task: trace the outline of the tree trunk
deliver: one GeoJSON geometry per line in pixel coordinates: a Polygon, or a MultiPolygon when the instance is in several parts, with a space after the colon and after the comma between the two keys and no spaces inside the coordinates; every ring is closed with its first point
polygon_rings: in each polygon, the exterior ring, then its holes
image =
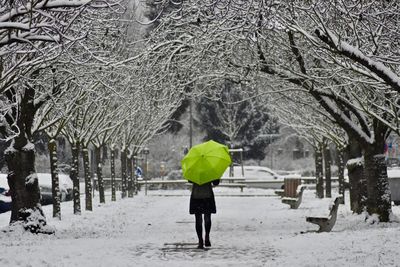
{"type": "Polygon", "coordinates": [[[315,166],[316,174],[315,172],[316,178],[316,195],[318,198],[322,198],[324,197],[323,184],[323,163],[322,148],[322,144],[318,144],[315,148],[315,166]]]}
{"type": "MultiPolygon", "coordinates": [[[[8,132],[5,125],[6,122],[14,132],[19,133],[12,141],[11,146],[3,153],[8,166],[8,174],[7,178],[10,190],[12,202],[10,225],[21,225],[24,229],[33,233],[53,233],[55,231],[46,227],[46,219],[42,210],[40,202],[40,192],[37,174],[35,168],[35,148],[33,143],[31,143],[32,137],[32,128],[39,102],[35,102],[35,89],[29,86],[24,86],[24,94],[15,102],[16,98],[16,89],[12,87],[4,93],[4,97],[9,99],[11,103],[17,103],[17,106],[11,107],[11,111],[3,116],[1,122],[2,126],[0,130],[3,136],[8,136],[8,132]]],[[[34,80],[37,76],[38,71],[34,71],[31,76],[34,80]]]]}
{"type": "Polygon", "coordinates": [[[128,197],[131,198],[133,197],[133,178],[132,161],[132,154],[130,154],[127,158],[127,167],[128,185],[128,197]]]}
{"type": "Polygon", "coordinates": [[[71,144],[72,156],[72,167],[70,173],[70,177],[73,182],[73,204],[74,214],[81,214],[80,193],[79,169],[79,154],[80,144],[77,140],[75,142],[71,144]]]}
{"type": "Polygon", "coordinates": [[[51,181],[52,179],[52,188],[53,210],[53,217],[58,217],[61,221],[61,207],[60,209],[61,196],[59,184],[58,166],[57,151],[57,147],[55,139],[51,139],[48,144],[48,146],[50,157],[51,181]]]}
{"type": "Polygon", "coordinates": [[[339,148],[338,149],[338,160],[337,158],[338,166],[338,174],[339,192],[340,197],[341,195],[340,204],[345,204],[345,192],[344,173],[345,164],[344,161],[344,153],[343,149],[339,148]]]}
{"type": "Polygon", "coordinates": [[[354,139],[350,138],[349,143],[347,147],[348,160],[346,165],[348,170],[349,184],[350,202],[350,206],[351,210],[355,213],[360,214],[365,210],[366,206],[367,194],[367,190],[366,181],[364,175],[364,165],[362,157],[361,159],[362,154],[360,144],[354,139]]]}
{"type": "Polygon", "coordinates": [[[115,172],[115,150],[112,146],[111,151],[111,156],[110,161],[111,161],[110,165],[111,171],[111,201],[116,201],[116,189],[115,172]]]}
{"type": "Polygon", "coordinates": [[[364,167],[363,158],[357,159],[352,159],[347,162],[347,166],[350,186],[350,206],[352,211],[358,214],[360,214],[364,211],[366,207],[367,193],[366,181],[364,177],[364,167]]]}
{"type": "Polygon", "coordinates": [[[324,150],[323,148],[325,167],[325,190],[326,196],[327,198],[331,198],[331,163],[331,156],[330,151],[329,144],[324,144],[324,150]]]}
{"type": "Polygon", "coordinates": [[[122,195],[121,193],[122,198],[125,198],[127,195],[127,177],[126,173],[127,161],[127,154],[125,149],[121,149],[121,159],[120,157],[121,165],[121,175],[122,191],[122,195]]]}
{"type": "Polygon", "coordinates": [[[365,147],[364,152],[364,157],[365,165],[364,169],[367,182],[368,197],[367,202],[367,210],[370,215],[377,214],[381,222],[388,222],[390,218],[391,210],[391,197],[388,180],[386,163],[384,155],[384,143],[377,140],[375,144],[365,147]]]}
{"type": "Polygon", "coordinates": [[[9,149],[5,152],[5,157],[8,167],[8,184],[9,184],[12,201],[12,206],[10,224],[14,224],[21,223],[25,230],[28,230],[33,233],[49,233],[50,231],[44,227],[46,224],[46,220],[40,204],[40,193],[37,175],[35,169],[35,156],[34,145],[27,142],[27,145],[18,149],[14,146],[9,149]]]}
{"type": "Polygon", "coordinates": [[[105,203],[105,199],[104,184],[102,173],[102,161],[101,157],[102,151],[102,146],[98,146],[100,147],[95,147],[95,153],[96,161],[95,159],[96,165],[96,170],[98,182],[98,186],[100,203],[105,203]]]}
{"type": "Polygon", "coordinates": [[[89,152],[87,147],[83,147],[82,151],[83,155],[84,172],[85,188],[85,209],[91,211],[93,210],[92,205],[92,191],[91,178],[90,167],[89,152]]]}

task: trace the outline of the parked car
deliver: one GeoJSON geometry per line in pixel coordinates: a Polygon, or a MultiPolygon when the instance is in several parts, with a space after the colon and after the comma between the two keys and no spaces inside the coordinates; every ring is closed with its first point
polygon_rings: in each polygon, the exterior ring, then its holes
{"type": "Polygon", "coordinates": [[[12,202],[10,194],[7,180],[6,175],[0,175],[0,213],[3,213],[11,210],[11,202],[12,202]]]}
{"type": "Polygon", "coordinates": [[[294,171],[278,170],[273,170],[281,176],[283,176],[285,178],[299,178],[303,177],[301,175],[301,171],[294,171]]]}
{"type": "MultiPolygon", "coordinates": [[[[52,189],[51,174],[49,173],[37,173],[39,184],[41,196],[41,204],[44,205],[52,204],[52,189]]],[[[72,181],[68,175],[61,173],[59,175],[59,184],[61,196],[61,201],[69,201],[73,199],[73,185],[72,181]]]]}
{"type": "Polygon", "coordinates": [[[400,167],[400,159],[396,157],[388,157],[386,161],[387,163],[388,168],[393,168],[400,167]]]}
{"type": "MultiPolygon", "coordinates": [[[[44,205],[52,204],[52,192],[51,173],[37,173],[39,184],[41,196],[41,204],[44,205]]],[[[9,193],[9,189],[7,179],[7,174],[0,174],[0,213],[5,212],[11,209],[11,198],[9,193]]],[[[73,199],[73,184],[71,180],[68,175],[60,173],[59,176],[59,184],[61,195],[61,201],[68,201],[73,199]]]]}
{"type": "MultiPolygon", "coordinates": [[[[259,188],[278,189],[283,188],[284,182],[284,178],[290,176],[284,176],[279,174],[273,170],[269,168],[261,166],[243,166],[244,175],[242,175],[242,166],[233,166],[233,177],[242,177],[246,180],[242,181],[249,187],[259,188]]],[[[226,178],[229,177],[229,167],[225,172],[222,178],[226,178]]],[[[298,175],[291,174],[290,177],[300,178],[302,176],[298,175]]]]}
{"type": "Polygon", "coordinates": [[[2,187],[0,187],[0,213],[2,213],[7,212],[11,210],[11,204],[12,202],[11,197],[9,193],[9,191],[2,187]]]}

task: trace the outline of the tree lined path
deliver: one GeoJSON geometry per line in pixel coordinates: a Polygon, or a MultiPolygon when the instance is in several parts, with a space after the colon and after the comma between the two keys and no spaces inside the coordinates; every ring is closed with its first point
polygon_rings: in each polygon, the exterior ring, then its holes
{"type": "MultiPolygon", "coordinates": [[[[320,266],[324,265],[393,266],[399,263],[399,207],[392,206],[386,154],[388,142],[400,136],[400,98],[399,39],[400,4],[396,2],[364,1],[258,1],[192,0],[182,1],[160,0],[26,0],[14,1],[0,0],[0,140],[8,148],[3,151],[13,211],[0,215],[0,226],[13,225],[0,233],[0,266],[193,266],[320,266]],[[145,166],[144,178],[151,178],[148,172],[148,146],[151,139],[169,130],[170,122],[190,101],[190,147],[192,143],[193,104],[201,120],[199,133],[206,128],[205,138],[224,142],[231,148],[243,148],[244,160],[264,160],[266,146],[271,145],[275,136],[281,136],[280,126],[291,127],[298,138],[309,143],[314,150],[315,160],[316,192],[306,189],[302,206],[291,211],[276,197],[237,196],[217,195],[218,214],[214,216],[210,250],[184,249],[179,243],[195,243],[194,219],[188,214],[189,192],[172,196],[134,194],[136,178],[133,171],[140,160],[145,166]],[[332,233],[317,234],[310,232],[316,229],[304,219],[309,216],[326,215],[331,201],[339,194],[331,188],[334,161],[333,152],[338,156],[339,193],[344,195],[344,168],[347,167],[349,179],[349,201],[339,207],[337,223],[332,233]],[[36,166],[38,133],[47,135],[52,177],[53,208],[40,206],[40,192],[36,166]],[[57,144],[60,138],[69,143],[72,157],[69,162],[74,198],[72,203],[60,203],[59,166],[57,144]],[[103,168],[110,151],[112,197],[104,195],[103,168]],[[91,185],[96,171],[100,199],[94,198],[91,185]],[[122,177],[121,195],[116,195],[115,177],[122,177]],[[85,180],[85,190],[78,190],[81,178],[85,180]]],[[[179,161],[171,170],[180,169],[179,161]]],[[[171,153],[183,148],[170,148],[171,153]]]]}
{"type": "MultiPolygon", "coordinates": [[[[0,264],[6,266],[328,266],[332,264],[348,266],[394,266],[400,260],[400,256],[396,252],[400,238],[398,229],[399,223],[381,224],[373,226],[363,222],[363,215],[353,215],[347,206],[340,205],[337,223],[332,232],[319,234],[313,233],[300,234],[301,231],[316,230],[315,226],[306,222],[305,217],[309,215],[327,214],[331,199],[317,199],[312,191],[306,189],[302,206],[296,210],[291,210],[276,197],[245,197],[233,196],[238,190],[216,188],[217,213],[213,218],[211,242],[213,246],[208,250],[167,249],[166,243],[192,243],[196,241],[193,216],[188,215],[189,191],[150,191],[148,197],[140,193],[136,198],[98,205],[98,200],[93,201],[97,212],[82,212],[82,216],[73,216],[69,203],[62,203],[64,217],[62,222],[55,218],[48,218],[48,224],[57,228],[55,235],[33,235],[29,233],[1,233],[0,238],[1,249],[0,264]],[[170,197],[164,194],[176,194],[170,197]]],[[[8,214],[1,214],[0,219],[1,226],[8,224],[8,214]]],[[[50,206],[45,206],[44,211],[51,215],[50,206]]],[[[249,194],[259,193],[255,190],[247,189],[249,194]]],[[[400,209],[394,207],[394,214],[400,214],[400,209]]]]}

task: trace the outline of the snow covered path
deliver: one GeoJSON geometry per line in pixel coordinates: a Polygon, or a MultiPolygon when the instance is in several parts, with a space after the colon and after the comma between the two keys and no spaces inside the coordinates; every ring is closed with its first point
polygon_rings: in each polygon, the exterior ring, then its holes
{"type": "MultiPolygon", "coordinates": [[[[52,236],[37,236],[26,233],[0,233],[0,266],[238,266],[400,266],[400,256],[398,252],[400,236],[400,223],[370,225],[362,221],[362,216],[353,216],[347,207],[340,206],[337,224],[331,233],[310,233],[300,234],[301,231],[314,230],[318,228],[304,220],[306,216],[327,214],[331,199],[317,200],[312,191],[306,190],[302,204],[298,210],[291,210],[276,197],[257,196],[253,197],[238,197],[231,194],[241,195],[234,189],[227,190],[222,188],[216,190],[217,214],[212,217],[213,221],[211,236],[212,248],[206,251],[194,249],[190,250],[180,249],[174,250],[164,244],[177,242],[192,243],[197,241],[194,226],[194,217],[188,214],[189,191],[168,191],[176,196],[164,196],[165,191],[150,191],[148,197],[140,194],[134,198],[101,205],[95,204],[93,212],[83,211],[81,216],[72,215],[72,202],[62,203],[63,221],[58,221],[49,217],[51,213],[51,206],[45,206],[48,223],[56,228],[56,234],[52,236]]],[[[0,226],[7,225],[9,214],[0,214],[0,226]]],[[[269,195],[272,191],[250,191],[251,194],[258,193],[269,195]]],[[[400,210],[394,206],[395,215],[400,214],[400,210]]]]}

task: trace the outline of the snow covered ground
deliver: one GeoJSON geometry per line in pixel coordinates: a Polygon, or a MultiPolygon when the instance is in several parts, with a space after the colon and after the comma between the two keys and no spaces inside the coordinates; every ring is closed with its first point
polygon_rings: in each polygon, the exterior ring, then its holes
{"type": "MultiPolygon", "coordinates": [[[[213,215],[211,238],[212,248],[208,250],[186,249],[172,249],[173,246],[164,244],[178,242],[191,243],[196,242],[193,216],[188,214],[189,190],[161,191],[149,191],[147,197],[141,192],[132,199],[126,199],[101,205],[97,203],[97,194],[93,213],[84,211],[80,216],[72,215],[72,202],[62,202],[62,221],[51,218],[51,206],[44,207],[49,223],[57,229],[55,235],[34,235],[22,232],[0,232],[0,266],[159,266],[396,266],[400,266],[400,255],[398,251],[400,241],[400,224],[396,222],[371,225],[363,221],[363,216],[352,215],[347,206],[340,206],[336,225],[331,233],[300,233],[303,231],[316,230],[318,226],[305,222],[305,216],[327,215],[331,199],[315,199],[313,191],[306,189],[300,209],[291,210],[276,197],[271,190],[253,189],[246,189],[241,194],[239,189],[216,188],[217,215],[213,215]]],[[[8,225],[9,213],[0,214],[0,227],[8,225]]],[[[392,207],[397,217],[400,213],[399,207],[392,207]]]]}

